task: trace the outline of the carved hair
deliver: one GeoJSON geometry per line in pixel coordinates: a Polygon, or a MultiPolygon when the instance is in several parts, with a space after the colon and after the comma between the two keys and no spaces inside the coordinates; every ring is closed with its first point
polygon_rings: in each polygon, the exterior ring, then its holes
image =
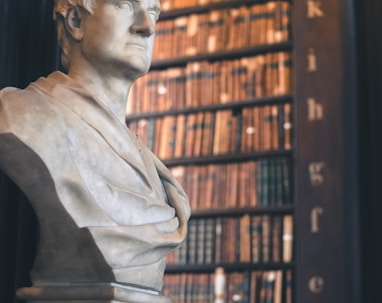
{"type": "Polygon", "coordinates": [[[93,13],[93,10],[96,5],[97,0],[54,0],[53,20],[55,20],[57,28],[57,34],[58,42],[62,50],[61,61],[63,66],[67,69],[69,68],[71,59],[71,44],[73,41],[65,26],[65,19],[68,11],[70,7],[79,7],[91,14],[93,13]]]}

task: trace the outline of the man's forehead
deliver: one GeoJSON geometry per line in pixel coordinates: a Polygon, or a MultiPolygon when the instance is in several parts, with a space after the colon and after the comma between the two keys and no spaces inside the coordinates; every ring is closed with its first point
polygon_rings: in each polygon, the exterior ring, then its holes
{"type": "Polygon", "coordinates": [[[161,7],[160,0],[97,0],[97,2],[102,3],[115,3],[115,4],[123,2],[134,2],[141,3],[142,6],[148,8],[159,8],[161,7]]]}

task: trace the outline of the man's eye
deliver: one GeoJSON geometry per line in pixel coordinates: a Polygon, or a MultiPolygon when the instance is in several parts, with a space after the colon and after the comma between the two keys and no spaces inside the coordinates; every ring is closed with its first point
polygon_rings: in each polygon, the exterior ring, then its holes
{"type": "Polygon", "coordinates": [[[149,12],[150,17],[153,22],[156,23],[154,22],[158,21],[159,15],[157,12],[153,11],[149,12]]]}
{"type": "Polygon", "coordinates": [[[131,2],[129,1],[122,1],[117,4],[117,8],[121,9],[125,9],[131,11],[133,11],[133,6],[131,2]]]}

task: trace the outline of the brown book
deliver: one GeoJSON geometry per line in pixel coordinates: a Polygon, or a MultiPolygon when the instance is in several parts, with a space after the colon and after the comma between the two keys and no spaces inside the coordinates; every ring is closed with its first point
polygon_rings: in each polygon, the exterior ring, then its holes
{"type": "Polygon", "coordinates": [[[176,142],[176,120],[177,120],[176,116],[165,116],[164,118],[163,125],[162,138],[163,142],[161,142],[160,151],[159,157],[163,159],[168,159],[173,158],[175,150],[176,142]]]}
{"type": "Polygon", "coordinates": [[[211,112],[204,112],[202,126],[202,132],[201,151],[201,155],[205,156],[207,155],[211,155],[212,151],[213,142],[214,118],[214,114],[211,112]]]}
{"type": "Polygon", "coordinates": [[[201,210],[202,209],[206,208],[207,190],[209,178],[208,177],[208,167],[206,166],[198,166],[198,170],[197,168],[198,174],[198,179],[199,187],[198,185],[199,197],[199,201],[198,206],[201,210]]]}
{"type": "Polygon", "coordinates": [[[186,70],[183,68],[179,68],[179,73],[176,78],[176,89],[175,108],[178,109],[182,109],[185,107],[186,103],[186,70]]]}
{"type": "Polygon", "coordinates": [[[290,52],[280,52],[279,54],[278,52],[279,66],[279,76],[278,74],[279,80],[279,93],[282,94],[287,94],[292,92],[292,56],[290,52]]]}
{"type": "Polygon", "coordinates": [[[262,261],[263,263],[267,263],[271,261],[271,220],[269,215],[263,215],[261,218],[262,239],[261,252],[262,257],[262,261]]]}
{"type": "Polygon", "coordinates": [[[271,149],[276,150],[280,148],[279,143],[279,119],[278,114],[279,116],[278,110],[278,106],[276,105],[271,105],[271,149]]]}
{"type": "Polygon", "coordinates": [[[192,201],[193,209],[199,209],[200,201],[200,197],[201,193],[199,188],[200,188],[199,178],[200,176],[200,168],[199,166],[196,166],[192,167],[191,179],[191,183],[192,201]]]}
{"type": "Polygon", "coordinates": [[[251,253],[252,261],[253,263],[257,263],[261,262],[262,258],[261,256],[262,254],[262,227],[261,216],[256,215],[252,217],[251,224],[251,253]]]}
{"type": "Polygon", "coordinates": [[[215,207],[213,203],[213,194],[214,184],[216,177],[216,166],[211,164],[207,166],[207,178],[205,186],[205,202],[202,206],[202,208],[209,209],[215,207]]]}
{"type": "Polygon", "coordinates": [[[227,152],[230,153],[234,153],[239,151],[241,132],[241,114],[239,113],[235,113],[229,112],[229,114],[230,120],[226,123],[228,123],[229,135],[228,148],[227,152]]]}
{"type": "Polygon", "coordinates": [[[222,192],[219,182],[219,178],[221,174],[221,165],[214,165],[213,173],[211,176],[212,183],[213,185],[212,200],[211,205],[212,203],[212,208],[217,208],[221,207],[222,196],[222,192]]]}
{"type": "Polygon", "coordinates": [[[276,2],[274,1],[270,1],[265,4],[266,10],[265,18],[266,20],[266,43],[268,44],[272,44],[276,42],[275,39],[275,24],[276,2]]]}
{"type": "Polygon", "coordinates": [[[257,166],[258,166],[257,162],[253,161],[249,162],[248,163],[249,177],[247,182],[248,182],[247,186],[248,190],[248,196],[250,199],[250,205],[248,206],[253,206],[253,207],[258,205],[258,189],[257,178],[258,170],[257,166]]]}
{"type": "Polygon", "coordinates": [[[176,127],[175,142],[174,157],[177,158],[184,156],[184,148],[186,132],[186,118],[185,114],[178,114],[176,120],[176,127]]]}
{"type": "Polygon", "coordinates": [[[239,163],[239,176],[238,203],[239,207],[246,207],[250,205],[251,198],[247,193],[247,186],[249,186],[248,181],[248,180],[250,180],[249,162],[239,163]]]}
{"type": "Polygon", "coordinates": [[[160,71],[152,71],[148,74],[149,76],[146,80],[145,84],[140,90],[141,96],[143,96],[143,103],[142,101],[140,112],[153,112],[159,110],[159,106],[156,102],[158,98],[158,90],[160,75],[160,71]]]}
{"type": "Polygon", "coordinates": [[[230,102],[234,100],[234,96],[236,88],[235,83],[234,77],[235,75],[235,67],[234,65],[237,60],[228,60],[230,61],[226,61],[227,68],[226,73],[227,78],[226,81],[226,94],[227,94],[226,98],[228,102],[230,102]]]}
{"type": "Polygon", "coordinates": [[[275,262],[281,262],[282,258],[282,217],[278,215],[273,217],[272,218],[272,261],[275,262]]]}
{"type": "Polygon", "coordinates": [[[266,56],[264,55],[259,55],[255,57],[256,62],[255,79],[255,96],[256,98],[260,98],[266,96],[266,56]]]}
{"type": "Polygon", "coordinates": [[[291,262],[293,257],[293,217],[290,215],[285,215],[283,219],[283,237],[282,235],[283,241],[283,262],[291,262]]]}
{"type": "Polygon", "coordinates": [[[284,130],[284,148],[287,149],[291,149],[292,147],[292,121],[291,117],[292,113],[292,107],[290,103],[286,103],[284,107],[284,126],[283,124],[284,130]]]}
{"type": "Polygon", "coordinates": [[[193,141],[192,151],[191,155],[197,157],[201,156],[202,142],[203,128],[204,112],[199,112],[195,114],[195,123],[193,127],[194,136],[193,141]]]}
{"type": "Polygon", "coordinates": [[[185,154],[183,154],[187,157],[189,157],[193,156],[193,152],[194,148],[196,131],[197,115],[195,114],[191,114],[187,115],[186,123],[185,138],[185,154]]]}
{"type": "MultiPolygon", "coordinates": [[[[159,72],[158,82],[157,93],[157,98],[155,99],[150,99],[152,105],[153,101],[156,105],[158,109],[158,111],[165,111],[169,109],[169,94],[168,79],[167,70],[159,72]]],[[[152,107],[151,105],[150,108],[152,107]]]]}
{"type": "Polygon", "coordinates": [[[223,128],[225,123],[224,118],[224,111],[217,111],[215,114],[214,123],[215,121],[214,127],[214,131],[213,144],[212,153],[213,155],[217,155],[221,153],[221,147],[223,138],[222,138],[224,133],[223,128]]]}
{"type": "Polygon", "coordinates": [[[167,147],[168,149],[169,131],[170,125],[169,127],[170,121],[169,116],[166,116],[160,119],[162,120],[159,132],[159,140],[156,141],[159,146],[158,146],[156,155],[161,159],[165,159],[167,152],[168,154],[167,147]]]}
{"type": "Polygon", "coordinates": [[[228,181],[227,182],[226,187],[229,191],[227,195],[227,206],[233,208],[237,207],[238,205],[238,197],[239,177],[239,173],[238,169],[239,169],[238,163],[232,163],[228,165],[227,166],[227,177],[228,181]]]}
{"type": "Polygon", "coordinates": [[[227,20],[227,10],[217,10],[215,11],[211,11],[209,15],[209,25],[207,47],[207,52],[213,52],[221,50],[225,47],[226,43],[227,20]]]}
{"type": "Polygon", "coordinates": [[[276,273],[275,281],[274,286],[274,303],[282,303],[283,282],[283,273],[281,270],[277,270],[276,273]]]}
{"type": "Polygon", "coordinates": [[[232,100],[229,94],[229,83],[230,85],[229,79],[230,61],[222,61],[220,69],[220,77],[219,86],[220,90],[219,95],[219,103],[226,103],[232,100]]]}
{"type": "Polygon", "coordinates": [[[162,11],[168,11],[172,9],[173,8],[172,4],[177,1],[166,0],[162,0],[164,1],[161,1],[161,7],[162,11]]]}
{"type": "Polygon", "coordinates": [[[264,65],[264,94],[265,96],[269,96],[273,95],[273,89],[274,79],[272,63],[273,63],[273,55],[272,53],[268,53],[263,57],[265,58],[264,65]]]}
{"type": "Polygon", "coordinates": [[[240,8],[231,8],[228,12],[228,23],[229,25],[227,33],[227,49],[234,49],[239,47],[239,41],[238,41],[241,34],[240,29],[240,8]]]}
{"type": "Polygon", "coordinates": [[[174,54],[173,48],[174,44],[173,39],[174,20],[170,19],[169,19],[159,22],[160,23],[164,23],[162,28],[161,29],[160,40],[158,41],[156,40],[154,44],[157,44],[156,51],[156,58],[154,59],[165,59],[173,56],[174,54]]]}
{"type": "Polygon", "coordinates": [[[221,74],[221,69],[222,63],[221,61],[217,61],[212,63],[211,64],[211,69],[212,85],[211,92],[212,94],[211,99],[211,103],[216,104],[220,103],[220,97],[221,91],[220,86],[221,78],[220,80],[221,74]]]}
{"type": "Polygon", "coordinates": [[[266,38],[267,34],[267,20],[266,16],[267,10],[266,4],[259,4],[258,13],[259,11],[258,30],[258,44],[261,45],[266,44],[267,42],[266,38]]]}
{"type": "Polygon", "coordinates": [[[267,106],[263,106],[261,109],[261,131],[262,129],[261,138],[262,136],[261,145],[261,150],[271,150],[272,148],[272,117],[273,119],[272,112],[272,107],[268,105],[267,106]]]}
{"type": "Polygon", "coordinates": [[[247,214],[240,218],[240,262],[251,262],[251,219],[250,215],[247,214]]]}
{"type": "Polygon", "coordinates": [[[290,8],[290,4],[291,3],[282,1],[283,2],[276,2],[280,4],[281,6],[281,24],[280,29],[281,27],[281,40],[279,41],[288,41],[290,38],[290,21],[291,15],[290,8]]]}
{"type": "Polygon", "coordinates": [[[166,110],[171,110],[176,109],[177,97],[177,80],[179,76],[180,74],[181,76],[181,69],[179,68],[170,68],[165,71],[165,76],[167,79],[167,93],[166,110]]]}
{"type": "Polygon", "coordinates": [[[203,62],[200,62],[199,91],[199,105],[208,105],[212,103],[212,82],[210,74],[211,65],[210,63],[206,61],[201,61],[203,62]]]}
{"type": "Polygon", "coordinates": [[[241,143],[241,152],[249,152],[253,150],[253,133],[255,130],[253,124],[253,109],[251,108],[243,108],[242,111],[242,122],[241,143]]]}
{"type": "Polygon", "coordinates": [[[261,118],[262,112],[262,108],[260,107],[255,107],[252,109],[253,113],[253,127],[252,150],[257,151],[261,150],[263,128],[262,125],[262,116],[261,118]]]}
{"type": "Polygon", "coordinates": [[[237,47],[242,48],[248,46],[249,44],[250,28],[249,30],[250,22],[250,13],[251,15],[250,9],[246,6],[241,6],[240,9],[240,14],[239,29],[238,33],[240,33],[240,35],[236,35],[239,37],[237,47]]]}
{"type": "Polygon", "coordinates": [[[232,102],[233,101],[239,101],[240,99],[241,84],[240,81],[241,64],[240,60],[234,60],[232,61],[231,78],[233,80],[229,81],[232,83],[231,93],[230,93],[232,102]]]}
{"type": "Polygon", "coordinates": [[[205,5],[210,3],[212,1],[210,0],[197,0],[198,5],[205,5]]]}
{"type": "Polygon", "coordinates": [[[256,75],[257,62],[255,58],[254,56],[250,57],[242,58],[241,61],[242,66],[245,66],[245,73],[244,88],[245,86],[244,95],[244,99],[253,99],[257,96],[255,95],[256,75]]]}
{"type": "Polygon", "coordinates": [[[163,117],[157,117],[159,118],[155,118],[155,133],[154,137],[153,150],[154,154],[159,155],[160,150],[161,138],[163,121],[163,117]]]}
{"type": "Polygon", "coordinates": [[[243,58],[238,62],[240,62],[239,73],[239,89],[238,100],[243,100],[247,99],[249,95],[248,91],[249,87],[253,85],[254,84],[250,81],[249,74],[249,62],[248,58],[243,58]]]}
{"type": "Polygon", "coordinates": [[[207,53],[208,51],[208,47],[209,27],[210,27],[209,23],[210,15],[209,13],[204,13],[202,14],[198,14],[198,27],[197,34],[198,38],[197,43],[197,53],[207,53]]]}
{"type": "Polygon", "coordinates": [[[292,294],[293,290],[292,283],[293,277],[291,269],[286,271],[285,286],[285,303],[291,303],[293,302],[292,298],[292,294]]]}
{"type": "Polygon", "coordinates": [[[187,44],[190,41],[187,39],[191,39],[193,38],[188,36],[188,28],[190,24],[189,22],[189,18],[185,16],[181,16],[174,19],[173,26],[174,26],[173,31],[173,49],[171,53],[174,56],[181,56],[186,54],[187,44]]]}
{"type": "Polygon", "coordinates": [[[276,282],[276,271],[271,270],[273,271],[268,271],[264,272],[263,277],[263,286],[265,290],[264,293],[265,297],[265,301],[263,302],[274,302],[275,280],[276,282]]]}
{"type": "Polygon", "coordinates": [[[259,45],[260,43],[260,38],[259,40],[260,34],[260,22],[261,10],[261,6],[256,4],[257,5],[252,5],[250,8],[250,15],[249,36],[249,45],[254,46],[259,45]]]}
{"type": "Polygon", "coordinates": [[[136,100],[132,101],[136,103],[141,103],[139,106],[139,112],[145,113],[146,112],[153,112],[158,109],[157,104],[152,104],[157,98],[157,92],[158,82],[160,71],[151,71],[147,76],[139,79],[144,81],[139,87],[139,91],[137,91],[138,95],[136,100]],[[142,102],[136,102],[141,98],[142,98],[142,102]]]}
{"type": "Polygon", "coordinates": [[[251,272],[250,281],[250,297],[249,302],[252,303],[263,303],[260,301],[260,297],[261,279],[261,272],[257,271],[253,271],[251,272]]]}
{"type": "Polygon", "coordinates": [[[197,54],[199,52],[198,47],[198,43],[199,37],[198,37],[200,33],[198,29],[199,21],[199,16],[201,15],[195,14],[191,14],[186,20],[187,24],[187,28],[185,46],[184,52],[180,53],[189,56],[193,56],[197,54]]]}

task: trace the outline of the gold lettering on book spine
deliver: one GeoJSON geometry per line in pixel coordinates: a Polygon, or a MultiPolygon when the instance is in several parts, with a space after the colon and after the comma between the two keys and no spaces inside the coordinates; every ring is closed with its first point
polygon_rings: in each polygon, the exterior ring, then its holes
{"type": "Polygon", "coordinates": [[[321,7],[321,1],[315,0],[308,0],[306,1],[307,7],[307,18],[311,19],[320,17],[324,17],[324,13],[321,7]]]}
{"type": "Polygon", "coordinates": [[[308,49],[307,60],[308,65],[307,70],[309,72],[313,72],[317,71],[317,59],[315,51],[316,50],[312,47],[311,47],[308,49]]]}
{"type": "Polygon", "coordinates": [[[323,120],[324,116],[324,109],[322,104],[318,102],[317,102],[315,98],[309,98],[306,100],[307,104],[307,110],[308,116],[307,114],[308,121],[312,121],[323,120]]]}
{"type": "Polygon", "coordinates": [[[314,276],[309,281],[309,289],[312,293],[317,294],[319,294],[323,292],[324,288],[324,280],[322,277],[314,276]]]}
{"type": "Polygon", "coordinates": [[[323,215],[324,211],[325,210],[321,207],[316,207],[312,209],[311,214],[311,233],[315,234],[320,232],[319,223],[319,217],[323,215]]]}
{"type": "Polygon", "coordinates": [[[325,163],[323,162],[314,162],[309,165],[309,171],[310,179],[312,186],[317,187],[317,186],[321,186],[324,182],[323,170],[325,166],[325,163]]]}

